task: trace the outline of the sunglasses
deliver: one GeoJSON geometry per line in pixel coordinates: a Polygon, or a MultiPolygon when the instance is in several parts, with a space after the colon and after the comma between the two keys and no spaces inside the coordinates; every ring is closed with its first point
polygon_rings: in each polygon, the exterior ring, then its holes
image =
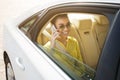
{"type": "Polygon", "coordinates": [[[66,25],[62,24],[60,24],[59,29],[70,28],[71,27],[71,23],[69,21],[66,25]]]}

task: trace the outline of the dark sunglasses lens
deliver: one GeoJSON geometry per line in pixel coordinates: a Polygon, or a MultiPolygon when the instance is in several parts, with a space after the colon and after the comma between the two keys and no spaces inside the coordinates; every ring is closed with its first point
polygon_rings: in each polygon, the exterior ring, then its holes
{"type": "Polygon", "coordinates": [[[71,23],[69,23],[65,26],[70,27],[71,25],[71,23]]]}
{"type": "Polygon", "coordinates": [[[60,28],[62,29],[66,26],[63,25],[61,25],[60,28]]]}

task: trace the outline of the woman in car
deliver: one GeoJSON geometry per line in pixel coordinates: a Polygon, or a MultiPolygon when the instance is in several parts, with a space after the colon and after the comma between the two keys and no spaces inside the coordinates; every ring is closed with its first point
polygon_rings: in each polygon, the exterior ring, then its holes
{"type": "MultiPolygon", "coordinates": [[[[59,52],[64,52],[73,57],[77,59],[82,62],[83,62],[83,61],[80,51],[79,45],[77,40],[73,37],[69,36],[70,29],[71,27],[70,22],[68,18],[67,14],[60,14],[56,16],[52,19],[51,23],[54,25],[51,27],[52,31],[52,35],[51,40],[47,42],[44,46],[45,47],[48,49],[50,48],[52,49],[56,49],[61,51],[59,52]]],[[[56,52],[57,54],[57,51],[56,52]]]]}

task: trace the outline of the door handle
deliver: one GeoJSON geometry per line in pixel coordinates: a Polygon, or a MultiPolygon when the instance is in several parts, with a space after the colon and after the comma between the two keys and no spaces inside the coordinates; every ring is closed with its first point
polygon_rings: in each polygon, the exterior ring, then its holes
{"type": "Polygon", "coordinates": [[[24,71],[25,69],[24,64],[23,66],[21,58],[17,57],[16,60],[16,64],[17,62],[18,67],[24,71]]]}

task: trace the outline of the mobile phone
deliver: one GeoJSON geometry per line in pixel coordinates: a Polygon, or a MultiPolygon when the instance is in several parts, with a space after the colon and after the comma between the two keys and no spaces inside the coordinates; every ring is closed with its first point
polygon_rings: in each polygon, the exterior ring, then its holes
{"type": "MultiPolygon", "coordinates": [[[[58,32],[55,26],[53,25],[51,28],[52,33],[57,32],[58,32]]],[[[56,37],[59,38],[60,38],[60,36],[56,37]]]]}
{"type": "Polygon", "coordinates": [[[53,32],[57,31],[56,27],[53,25],[51,28],[52,33],[53,32]]]}

